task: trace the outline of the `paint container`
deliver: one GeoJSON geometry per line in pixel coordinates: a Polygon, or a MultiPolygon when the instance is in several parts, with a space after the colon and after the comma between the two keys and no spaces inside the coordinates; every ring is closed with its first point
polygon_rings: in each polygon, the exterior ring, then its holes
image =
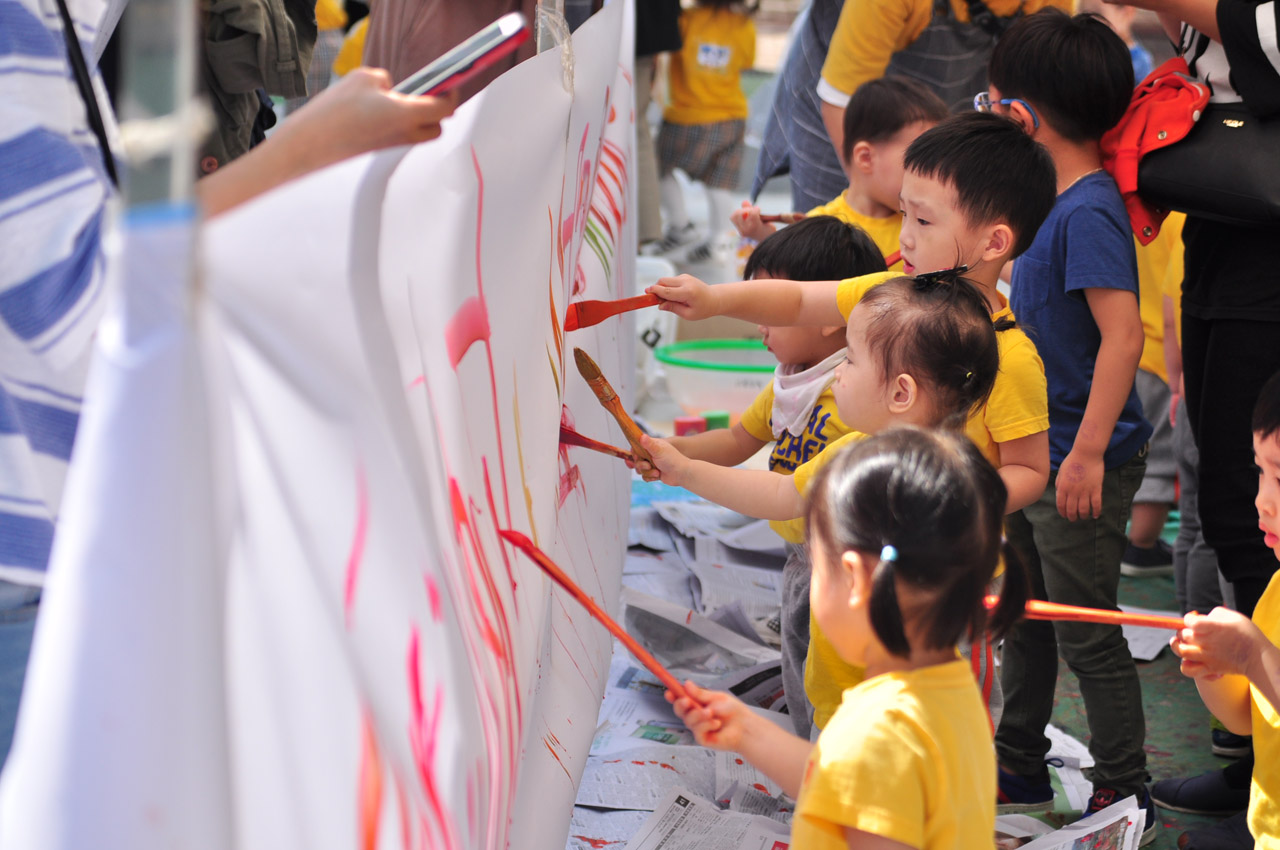
{"type": "Polygon", "coordinates": [[[707,430],[707,423],[704,417],[700,416],[681,416],[674,419],[674,430],[675,436],[684,436],[701,433],[707,430]]]}
{"type": "Polygon", "coordinates": [[[729,412],[722,410],[710,410],[702,412],[706,423],[706,430],[726,429],[730,427],[730,416],[729,412]]]}

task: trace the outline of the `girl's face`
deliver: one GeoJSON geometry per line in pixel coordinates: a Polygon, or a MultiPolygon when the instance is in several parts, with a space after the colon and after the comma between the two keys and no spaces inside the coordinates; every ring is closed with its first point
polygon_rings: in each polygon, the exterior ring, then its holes
{"type": "Polygon", "coordinates": [[[1255,459],[1259,472],[1258,492],[1255,502],[1259,517],[1259,526],[1264,534],[1265,545],[1274,552],[1280,561],[1280,434],[1273,434],[1265,439],[1255,433],[1253,438],[1255,459]]]}
{"type": "Polygon", "coordinates": [[[874,636],[865,601],[867,593],[855,594],[855,582],[852,569],[860,569],[860,564],[842,563],[841,555],[829,553],[815,534],[809,539],[810,554],[812,565],[810,589],[811,610],[822,632],[846,664],[865,665],[868,645],[874,636]]]}
{"type": "Polygon", "coordinates": [[[885,429],[893,418],[890,409],[891,390],[882,372],[881,363],[873,357],[867,343],[867,328],[870,317],[870,309],[859,303],[850,314],[846,332],[846,361],[837,367],[835,381],[832,388],[840,418],[848,427],[866,434],[875,434],[885,429]]]}

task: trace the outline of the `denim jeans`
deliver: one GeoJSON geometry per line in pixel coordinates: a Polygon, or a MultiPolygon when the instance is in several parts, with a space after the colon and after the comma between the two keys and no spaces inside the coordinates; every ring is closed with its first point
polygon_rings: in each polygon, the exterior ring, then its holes
{"type": "MultiPolygon", "coordinates": [[[[1079,680],[1090,732],[1089,749],[1095,760],[1094,788],[1112,788],[1122,796],[1140,792],[1146,777],[1145,724],[1138,673],[1120,627],[1082,623],[1023,621],[1006,638],[1003,649],[1002,681],[1005,699],[1004,713],[995,738],[999,759],[1006,768],[1027,777],[1040,774],[1050,744],[1043,732],[1052,715],[1059,654],[1079,680]]],[[[1071,522],[1059,515],[1056,505],[1056,471],[1041,499],[1005,519],[1008,539],[1026,562],[1033,597],[1061,603],[1115,610],[1127,524],[1134,495],[1145,473],[1145,450],[1122,465],[1104,473],[1101,516],[1071,522]]]]}
{"type": "Polygon", "coordinates": [[[20,585],[0,580],[0,767],[5,762],[10,749],[29,656],[41,592],[39,588],[20,585]]]}

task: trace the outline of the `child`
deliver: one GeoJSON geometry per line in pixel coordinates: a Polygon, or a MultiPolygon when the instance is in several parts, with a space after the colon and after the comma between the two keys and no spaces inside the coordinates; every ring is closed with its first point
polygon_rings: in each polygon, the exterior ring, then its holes
{"type": "MultiPolygon", "coordinates": [[[[1184,628],[1170,641],[1175,653],[1182,658],[1182,673],[1195,679],[1200,695],[1211,712],[1235,734],[1253,736],[1255,760],[1249,796],[1248,828],[1258,847],[1274,846],[1276,834],[1280,834],[1280,760],[1274,759],[1280,745],[1280,718],[1275,707],[1280,705],[1280,580],[1274,574],[1253,611],[1252,619],[1226,608],[1215,608],[1207,615],[1187,614],[1184,628]]],[[[1280,559],[1280,372],[1265,384],[1255,406],[1252,422],[1254,452],[1259,474],[1256,506],[1265,545],[1280,559]]]]}
{"type": "MultiPolygon", "coordinates": [[[[807,215],[831,215],[865,229],[886,257],[897,251],[901,226],[898,198],[903,180],[903,155],[908,145],[921,134],[949,116],[948,110],[939,97],[922,84],[905,78],[886,77],[861,84],[844,110],[844,139],[841,162],[849,181],[848,188],[833,200],[809,211],[807,215]]],[[[760,240],[776,230],[776,226],[761,221],[759,208],[745,202],[730,218],[740,234],[748,239],[760,240]]]]}
{"type": "MultiPolygon", "coordinates": [[[[646,441],[662,480],[749,515],[773,519],[790,519],[802,516],[807,485],[835,448],[897,424],[936,426],[962,421],[989,396],[998,369],[999,350],[982,295],[971,285],[950,275],[946,281],[893,278],[870,292],[849,314],[846,362],[839,367],[833,391],[837,412],[852,432],[828,444],[827,449],[796,469],[792,477],[762,471],[724,468],[686,458],[663,441],[646,441]]],[[[783,679],[792,720],[801,736],[808,735],[810,705],[813,725],[821,729],[837,708],[843,683],[859,681],[862,671],[846,670],[811,619],[807,604],[808,562],[800,551],[783,574],[783,657],[791,676],[783,679]]]]}
{"type": "MultiPolygon", "coordinates": [[[[766,344],[780,363],[772,385],[763,390],[734,427],[668,441],[684,456],[724,466],[741,464],[770,441],[776,441],[769,462],[769,470],[786,476],[850,430],[841,420],[831,386],[846,348],[843,325],[814,328],[760,326],[766,344]]],[[[746,277],[783,275],[796,280],[816,279],[885,269],[881,253],[864,232],[829,215],[809,218],[766,238],[747,261],[746,277]]],[[[801,519],[771,522],[771,526],[787,543],[788,557],[784,567],[784,596],[781,618],[783,651],[782,676],[790,713],[799,735],[809,735],[809,712],[803,695],[803,672],[808,630],[807,581],[808,565],[803,545],[804,527],[801,519]]]]}
{"type": "Polygon", "coordinates": [[[1005,591],[989,619],[982,599],[1002,557],[1001,520],[1007,496],[1002,480],[970,440],[946,433],[898,427],[840,451],[816,478],[806,517],[814,566],[811,594],[813,614],[846,663],[865,666],[866,680],[846,691],[837,713],[814,744],[792,736],[752,712],[733,695],[687,686],[704,708],[666,694],[701,745],[739,752],[798,800],[790,838],[796,850],[865,846],[968,850],[993,846],[995,768],[988,721],[969,666],[957,656],[956,643],[969,634],[989,629],[998,637],[1022,614],[1027,588],[1016,557],[1006,556],[1005,591]]]}
{"type": "Polygon", "coordinates": [[[669,71],[669,99],[658,138],[661,201],[668,214],[668,232],[657,245],[658,252],[668,252],[696,240],[696,231],[686,210],[683,196],[672,170],[679,168],[706,187],[710,208],[710,232],[707,239],[687,252],[689,262],[702,262],[710,258],[713,240],[732,210],[732,191],[737,187],[744,148],[747,101],[740,84],[740,73],[754,64],[756,32],[752,20],[734,0],[698,0],[697,5],[681,12],[680,23],[683,45],[680,51],[672,53],[669,71]]]}
{"type": "MultiPolygon", "coordinates": [[[[1102,170],[1098,139],[1125,113],[1133,88],[1133,70],[1125,44],[1101,19],[1048,9],[1017,21],[997,44],[989,66],[990,90],[974,102],[1010,115],[1051,153],[1057,172],[1058,199],[1030,248],[1013,266],[1011,305],[1042,356],[1049,385],[1051,480],[1044,496],[1007,520],[1008,537],[1026,561],[1037,599],[1116,610],[1120,562],[1127,542],[1125,530],[1134,494],[1143,477],[1149,428],[1133,385],[1144,341],[1139,309],[1136,262],[1128,215],[1113,180],[1102,170]]],[[[1059,653],[1079,679],[1090,729],[1094,792],[1085,812],[1091,814],[1123,796],[1136,795],[1148,812],[1144,842],[1154,837],[1155,815],[1145,786],[1144,715],[1137,671],[1119,626],[1041,622],[1018,626],[1004,644],[1002,673],[1007,705],[996,735],[1002,809],[1012,811],[1048,810],[1054,801],[1044,760],[1050,745],[1043,732],[1052,712],[1059,653]]]]}

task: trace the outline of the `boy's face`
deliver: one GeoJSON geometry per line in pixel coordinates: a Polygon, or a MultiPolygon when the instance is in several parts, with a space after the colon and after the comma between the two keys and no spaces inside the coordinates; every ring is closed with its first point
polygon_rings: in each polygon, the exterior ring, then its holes
{"type": "Polygon", "coordinates": [[[921,121],[903,127],[893,136],[888,139],[872,144],[872,154],[874,161],[868,181],[868,190],[873,200],[892,210],[900,194],[904,175],[904,158],[907,147],[919,136],[934,126],[933,122],[921,121]]]}
{"type": "Polygon", "coordinates": [[[908,170],[903,175],[900,203],[903,220],[900,236],[900,246],[905,274],[911,275],[948,269],[964,264],[973,269],[982,258],[982,231],[971,226],[959,206],[955,188],[937,179],[923,176],[908,170]]]}
{"type": "MultiPolygon", "coordinates": [[[[760,324],[758,328],[767,349],[782,365],[808,368],[831,356],[838,348],[839,335],[831,336],[834,332],[811,326],[772,326],[760,324]]],[[[753,274],[753,279],[787,278],[786,274],[776,274],[772,271],[761,270],[753,274]]]]}
{"type": "Polygon", "coordinates": [[[1259,517],[1259,525],[1264,534],[1264,544],[1274,552],[1280,561],[1280,431],[1265,438],[1256,433],[1253,437],[1255,458],[1259,471],[1258,493],[1255,502],[1259,517]]]}

